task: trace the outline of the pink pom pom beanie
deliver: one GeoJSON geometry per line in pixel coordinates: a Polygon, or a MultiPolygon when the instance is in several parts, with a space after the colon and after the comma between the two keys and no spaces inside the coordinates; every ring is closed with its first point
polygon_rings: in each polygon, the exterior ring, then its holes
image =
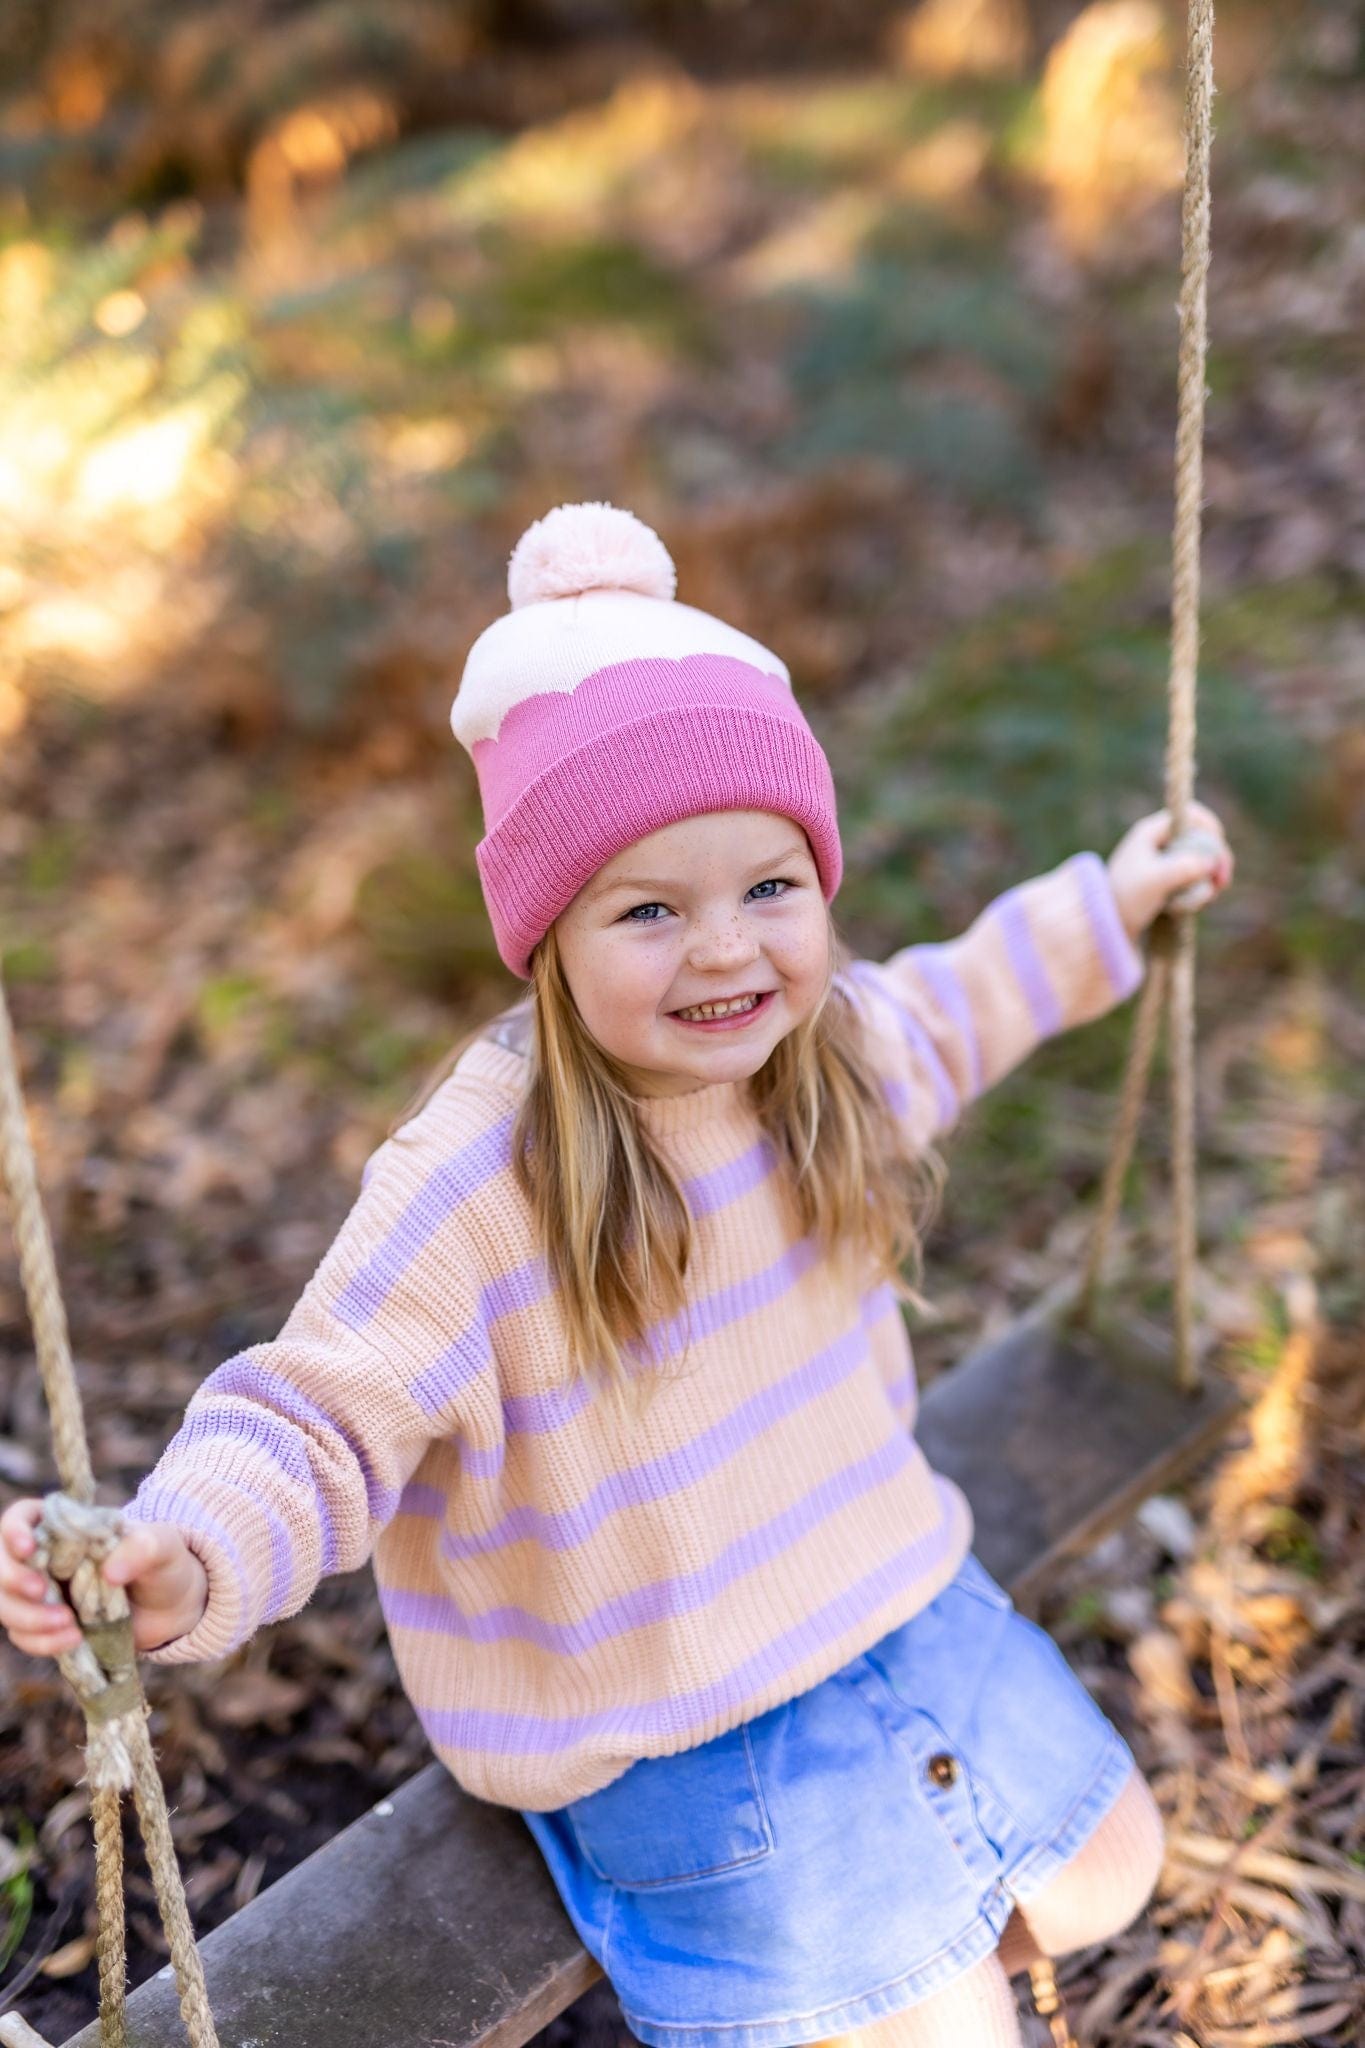
{"type": "Polygon", "coordinates": [[[534,946],[592,876],[617,853],[662,826],[705,812],[758,809],[794,819],[806,832],[827,902],[838,890],[842,865],[832,776],[825,756],[795,701],[785,665],[765,647],[711,615],[676,601],[674,564],[657,536],[630,513],[606,504],[561,505],[528,529],[511,555],[508,582],[511,611],[483,631],[469,653],[451,715],[452,729],[475,762],[486,826],[476,857],[499,951],[511,971],[526,979],[534,946]]]}

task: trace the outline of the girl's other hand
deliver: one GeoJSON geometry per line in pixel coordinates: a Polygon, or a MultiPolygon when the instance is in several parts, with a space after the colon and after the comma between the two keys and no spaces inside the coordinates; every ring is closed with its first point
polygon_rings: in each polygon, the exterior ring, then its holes
{"type": "MultiPolygon", "coordinates": [[[[132,1612],[134,1644],[139,1653],[158,1648],[188,1632],[200,1619],[207,1603],[207,1574],[176,1528],[161,1524],[137,1524],[117,1543],[102,1567],[107,1582],[126,1586],[132,1612]]],[[[42,1500],[28,1497],[12,1504],[0,1518],[0,1621],[16,1647],[30,1655],[56,1657],[77,1646],[82,1636],[75,1616],[68,1603],[46,1600],[44,1579],[30,1564],[35,1548],[34,1530],[42,1512],[42,1500]]]]}
{"type": "Polygon", "coordinates": [[[1129,937],[1135,940],[1182,889],[1200,884],[1200,893],[1190,908],[1202,909],[1229,885],[1235,866],[1221,822],[1207,806],[1194,801],[1187,807],[1187,832],[1200,837],[1177,852],[1168,849],[1171,826],[1170,812],[1164,809],[1139,820],[1120,841],[1107,861],[1111,886],[1129,937]]]}

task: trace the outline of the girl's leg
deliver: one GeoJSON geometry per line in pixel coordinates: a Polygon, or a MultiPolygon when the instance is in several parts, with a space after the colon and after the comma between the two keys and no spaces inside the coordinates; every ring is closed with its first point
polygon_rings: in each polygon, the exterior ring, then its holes
{"type": "Polygon", "coordinates": [[[1058,1956],[1116,1934],[1136,1917],[1152,1893],[1164,1856],[1164,1831],[1160,1813],[1144,1778],[1134,1771],[1109,1813],[1088,1841],[1027,1906],[1027,1921],[1017,1908],[1005,1929],[997,1952],[922,2002],[842,2036],[817,2044],[815,2048],[1021,2048],[1022,2040],[1016,2004],[1007,1979],[1044,1955],[1058,1956]]]}
{"type": "Polygon", "coordinates": [[[1164,1830],[1160,1811],[1144,1778],[1134,1770],[1110,1812],[1091,1837],[1023,1911],[1016,1909],[1005,1929],[997,1953],[1006,1974],[1024,1971],[1041,1954],[1053,1958],[1108,1938],[1128,1926],[1148,1902],[1159,1875],[1164,1855],[1164,1830]]]}
{"type": "Polygon", "coordinates": [[[818,2044],[815,2048],[1023,2048],[1016,2004],[998,1957],[993,1954],[921,2002],[849,2033],[818,2044]]]}

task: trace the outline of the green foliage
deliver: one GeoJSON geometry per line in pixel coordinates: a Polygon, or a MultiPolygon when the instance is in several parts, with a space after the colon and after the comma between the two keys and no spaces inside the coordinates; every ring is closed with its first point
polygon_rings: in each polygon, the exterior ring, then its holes
{"type": "Polygon", "coordinates": [[[945,397],[928,390],[900,391],[890,385],[835,391],[788,440],[781,452],[786,460],[809,469],[857,456],[874,455],[895,463],[930,486],[977,506],[1026,510],[1037,505],[1042,475],[1025,437],[1004,406],[988,398],[945,397]]]}
{"type": "MultiPolygon", "coordinates": [[[[912,874],[931,860],[939,873],[971,874],[986,852],[991,871],[1038,872],[1082,845],[1107,852],[1144,798],[1159,806],[1166,721],[1167,624],[1143,600],[1144,556],[1124,549],[1097,562],[1042,602],[1003,605],[944,646],[922,674],[887,698],[883,714],[852,744],[841,804],[855,852],[864,832],[878,866],[912,874]]],[[[1330,844],[1332,825],[1323,803],[1323,759],[1229,668],[1208,666],[1201,677],[1200,756],[1214,800],[1233,805],[1244,859],[1283,879],[1330,844]]],[[[1215,617],[1212,644],[1232,649],[1232,625],[1215,617]]]]}
{"type": "Polygon", "coordinates": [[[575,325],[631,328],[693,356],[702,352],[707,334],[697,302],[670,272],[634,242],[608,238],[539,243],[516,237],[500,247],[498,269],[488,284],[462,301],[454,348],[457,359],[477,360],[508,344],[553,340],[562,329],[575,325]]]}
{"type": "Polygon", "coordinates": [[[230,1027],[262,997],[263,989],[255,976],[240,972],[230,972],[207,981],[199,992],[197,1011],[199,1022],[208,1035],[217,1036],[230,1027]]]}
{"type": "Polygon", "coordinates": [[[994,372],[1004,384],[1034,402],[1050,395],[1057,368],[1057,340],[1005,270],[995,268],[986,252],[965,243],[951,266],[945,257],[882,254],[865,261],[847,293],[816,300],[808,328],[792,355],[791,371],[798,389],[817,395],[872,378],[890,377],[929,357],[964,357],[994,372]]]}
{"type": "Polygon", "coordinates": [[[1106,1613],[1103,1595],[1094,1589],[1085,1589],[1075,1595],[1068,1604],[1063,1620],[1063,1625],[1067,1630],[1087,1634],[1099,1633],[1105,1625],[1106,1613]]]}
{"type": "Polygon", "coordinates": [[[29,1865],[36,1843],[36,1833],[26,1814],[18,1814],[13,1824],[6,1815],[6,1827],[13,1825],[20,1865],[0,1884],[0,1972],[5,1971],[19,1949],[31,1920],[35,1891],[29,1865]]]}
{"type": "Polygon", "coordinates": [[[38,894],[47,894],[62,889],[69,882],[83,843],[83,836],[77,827],[64,821],[47,828],[36,839],[24,860],[23,879],[25,889],[38,894]]]}
{"type": "Polygon", "coordinates": [[[440,850],[404,853],[379,864],[365,879],[356,897],[357,925],[377,957],[412,986],[442,997],[466,998],[481,985],[506,974],[496,952],[471,847],[462,851],[440,850]]]}
{"type": "Polygon", "coordinates": [[[15,985],[25,982],[52,981],[58,972],[55,952],[47,943],[39,939],[19,938],[0,944],[0,972],[8,984],[15,985]]]}
{"type": "Polygon", "coordinates": [[[1254,1335],[1236,1340],[1232,1348],[1240,1362],[1268,1378],[1278,1369],[1290,1328],[1287,1308],[1280,1290],[1262,1281],[1257,1288],[1261,1320],[1254,1335]]]}
{"type": "Polygon", "coordinates": [[[789,353],[788,370],[802,421],[780,452],[790,461],[814,467],[852,455],[878,455],[901,465],[933,487],[977,505],[1027,512],[1037,505],[1043,474],[1029,419],[1052,395],[1061,353],[1049,321],[1030,305],[991,251],[970,240],[924,232],[910,216],[898,234],[889,230],[863,262],[847,290],[799,294],[800,332],[789,353]]]}
{"type": "Polygon", "coordinates": [[[387,229],[390,208],[408,196],[435,193],[448,183],[456,181],[500,147],[501,139],[492,131],[473,128],[446,130],[409,137],[356,165],[332,206],[329,227],[335,235],[379,217],[380,229],[387,229]]]}
{"type": "Polygon", "coordinates": [[[1324,1576],[1325,1562],[1321,1547],[1306,1519],[1291,1506],[1282,1504],[1270,1509],[1258,1547],[1269,1562],[1284,1564],[1314,1580],[1319,1580],[1324,1576]]]}

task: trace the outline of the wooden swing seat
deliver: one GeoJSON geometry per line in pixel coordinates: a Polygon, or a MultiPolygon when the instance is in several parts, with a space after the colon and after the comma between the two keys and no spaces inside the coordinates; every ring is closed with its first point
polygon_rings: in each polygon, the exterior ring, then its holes
{"type": "MultiPolygon", "coordinates": [[[[515,1811],[471,1799],[433,1762],[202,1941],[208,1993],[225,2048],[336,2048],[519,2048],[601,1976],[568,1920],[530,1833],[515,1811]]],[[[1086,1548],[1126,1518],[1142,1498],[1185,1473],[1240,1411],[1235,1390],[1215,1378],[1193,1396],[1174,1387],[1169,1350],[1154,1337],[1105,1329],[1102,1345],[1065,1332],[1041,1310],[982,1347],[927,1388],[915,1426],[930,1463],[962,1484],[977,1518],[976,1550],[989,1570],[1023,1602],[1064,1555],[1086,1548]]],[[[183,2032],[169,1966],[129,1998],[130,2039],[140,2048],[181,2048],[183,2032]]],[[[99,2048],[97,2023],[70,2039],[66,2048],[99,2048]]]]}

